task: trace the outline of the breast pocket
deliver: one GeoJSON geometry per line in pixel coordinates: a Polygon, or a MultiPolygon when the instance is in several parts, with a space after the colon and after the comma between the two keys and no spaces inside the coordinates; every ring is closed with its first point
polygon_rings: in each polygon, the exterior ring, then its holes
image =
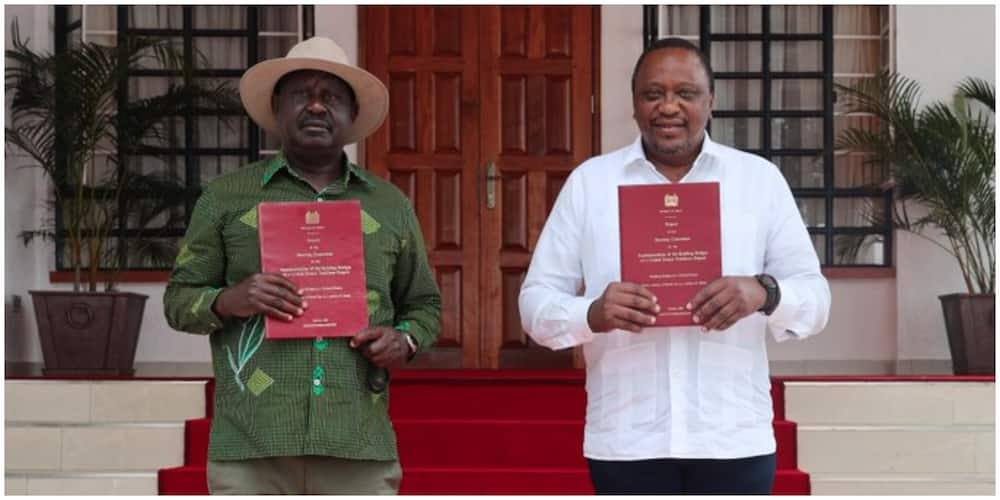
{"type": "Polygon", "coordinates": [[[707,423],[732,422],[743,405],[742,401],[753,392],[752,377],[753,357],[751,351],[737,346],[713,342],[702,342],[699,346],[699,352],[697,378],[698,386],[698,413],[700,420],[707,423]]]}
{"type": "Polygon", "coordinates": [[[224,226],[222,233],[224,247],[227,255],[227,275],[232,276],[238,276],[243,277],[260,271],[259,236],[256,215],[256,206],[240,213],[224,226]]]}
{"type": "Polygon", "coordinates": [[[648,425],[657,418],[657,393],[659,389],[656,350],[654,343],[642,343],[619,348],[611,348],[603,356],[598,369],[599,375],[594,386],[588,395],[588,403],[593,411],[588,413],[600,416],[596,429],[601,432],[624,431],[648,425]]]}

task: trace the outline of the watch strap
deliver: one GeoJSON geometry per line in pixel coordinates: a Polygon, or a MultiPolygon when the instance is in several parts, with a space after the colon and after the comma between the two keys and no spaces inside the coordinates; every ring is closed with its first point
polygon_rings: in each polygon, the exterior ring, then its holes
{"type": "Polygon", "coordinates": [[[780,289],[776,280],[774,277],[768,274],[759,274],[755,276],[757,280],[766,291],[766,297],[765,302],[758,311],[770,316],[777,307],[780,301],[780,289]]]}

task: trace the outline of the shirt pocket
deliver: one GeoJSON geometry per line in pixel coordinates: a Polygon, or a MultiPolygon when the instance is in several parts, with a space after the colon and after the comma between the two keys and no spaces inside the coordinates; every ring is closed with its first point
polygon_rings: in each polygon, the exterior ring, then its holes
{"type": "Polygon", "coordinates": [[[379,231],[369,234],[364,234],[363,238],[366,285],[368,289],[380,291],[384,293],[391,290],[391,281],[395,271],[395,267],[402,251],[402,235],[393,232],[383,225],[379,231]]]}
{"type": "Polygon", "coordinates": [[[649,425],[657,419],[657,394],[659,389],[658,370],[655,343],[642,343],[610,349],[604,353],[600,362],[597,379],[592,390],[588,389],[588,415],[598,415],[598,420],[594,428],[599,432],[622,432],[649,425]]]}
{"type": "Polygon", "coordinates": [[[259,237],[256,214],[256,206],[248,209],[236,211],[229,222],[223,226],[222,231],[223,246],[226,254],[226,267],[227,277],[231,279],[232,283],[236,283],[246,277],[261,270],[259,237]]]}
{"type": "Polygon", "coordinates": [[[714,342],[702,342],[699,346],[699,355],[697,369],[698,416],[701,421],[707,423],[733,422],[742,408],[746,406],[744,399],[753,394],[752,376],[753,356],[750,350],[733,345],[714,342]]]}

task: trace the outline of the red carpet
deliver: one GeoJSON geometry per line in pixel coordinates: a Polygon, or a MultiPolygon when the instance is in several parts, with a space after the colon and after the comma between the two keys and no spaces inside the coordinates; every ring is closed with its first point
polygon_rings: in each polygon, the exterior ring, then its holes
{"type": "MultiPolygon", "coordinates": [[[[585,399],[583,371],[463,371],[411,371],[394,374],[390,412],[396,429],[404,474],[400,494],[593,494],[586,463],[581,454],[585,399]]],[[[211,418],[189,420],[186,425],[185,466],[159,470],[159,490],[161,494],[206,494],[205,465],[211,418]]],[[[810,494],[809,475],[797,469],[796,428],[794,423],[784,420],[783,383],[774,379],[772,393],[775,404],[775,432],[778,445],[777,470],[773,494],[810,494]]],[[[210,384],[208,402],[212,401],[210,384]]]]}

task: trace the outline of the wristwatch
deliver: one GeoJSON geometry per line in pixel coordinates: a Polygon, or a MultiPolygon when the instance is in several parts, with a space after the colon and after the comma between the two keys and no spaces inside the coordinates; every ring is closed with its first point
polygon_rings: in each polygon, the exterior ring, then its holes
{"type": "Polygon", "coordinates": [[[410,351],[407,360],[411,360],[417,352],[417,345],[412,335],[408,332],[402,331],[404,338],[408,345],[410,351]]]}
{"type": "Polygon", "coordinates": [[[776,280],[774,277],[768,274],[759,274],[754,276],[757,280],[766,291],[766,297],[765,302],[758,311],[766,315],[771,315],[780,302],[780,289],[776,280]]]}

